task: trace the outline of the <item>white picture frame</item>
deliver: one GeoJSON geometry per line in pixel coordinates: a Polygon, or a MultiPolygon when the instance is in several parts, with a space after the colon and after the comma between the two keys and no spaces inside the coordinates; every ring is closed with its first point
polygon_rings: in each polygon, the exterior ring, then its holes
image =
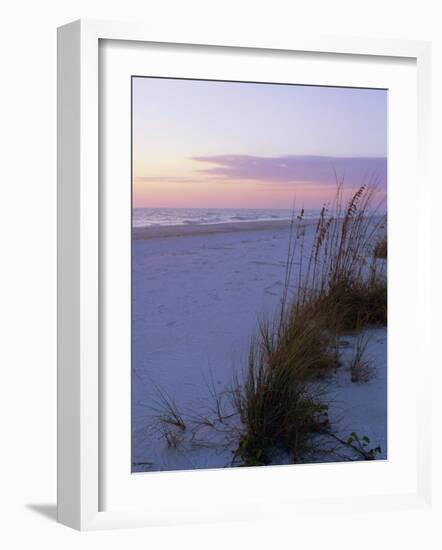
{"type": "MultiPolygon", "coordinates": [[[[236,49],[247,54],[248,49],[264,51],[326,53],[337,55],[407,58],[415,60],[417,75],[417,154],[419,185],[418,227],[419,263],[419,308],[428,312],[430,308],[431,240],[429,213],[423,205],[431,203],[431,186],[429,174],[430,74],[430,43],[334,37],[283,37],[269,45],[264,38],[251,41],[227,35],[223,39],[211,40],[205,36],[186,36],[185,30],[172,36],[159,36],[151,29],[132,24],[91,21],[76,21],[60,28],[58,32],[58,378],[58,522],[80,530],[143,526],[222,519],[233,519],[312,512],[331,507],[344,513],[356,507],[362,511],[427,506],[431,500],[430,401],[431,355],[423,358],[415,388],[417,401],[416,486],[414,491],[342,496],[336,495],[331,505],[330,495],[289,501],[281,494],[285,506],[266,507],[265,493],[259,502],[251,502],[248,507],[232,506],[229,513],[221,501],[216,509],[192,494],[176,506],[132,507],[123,502],[109,510],[102,509],[100,486],[103,479],[101,456],[102,444],[100,417],[102,413],[100,379],[102,368],[100,361],[101,294],[100,201],[99,54],[100,40],[171,44],[180,45],[198,45],[236,49]]],[[[430,315],[421,315],[423,321],[418,338],[430,338],[430,315]]],[[[189,473],[167,474],[170,484],[189,473]]],[[[206,485],[213,472],[197,472],[206,485]]],[[[250,470],[237,472],[235,476],[253,476],[250,470]]],[[[154,484],[162,485],[158,475],[154,484]]]]}

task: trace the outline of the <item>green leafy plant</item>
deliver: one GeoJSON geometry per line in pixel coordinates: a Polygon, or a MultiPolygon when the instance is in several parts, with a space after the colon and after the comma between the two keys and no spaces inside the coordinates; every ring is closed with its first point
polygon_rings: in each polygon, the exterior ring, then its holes
{"type": "Polygon", "coordinates": [[[346,441],[346,445],[350,448],[354,450],[364,458],[364,460],[375,460],[376,458],[382,451],[380,446],[370,447],[370,439],[366,436],[359,437],[355,432],[352,432],[346,441]]]}

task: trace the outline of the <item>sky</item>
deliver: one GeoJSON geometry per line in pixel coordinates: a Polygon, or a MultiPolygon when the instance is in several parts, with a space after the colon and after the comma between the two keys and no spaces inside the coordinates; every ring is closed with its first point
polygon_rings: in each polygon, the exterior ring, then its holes
{"type": "Polygon", "coordinates": [[[133,77],[133,207],[138,208],[290,208],[295,200],[307,208],[317,208],[334,197],[336,176],[342,178],[350,190],[376,177],[382,194],[386,190],[387,150],[387,90],[288,85],[133,77]]]}

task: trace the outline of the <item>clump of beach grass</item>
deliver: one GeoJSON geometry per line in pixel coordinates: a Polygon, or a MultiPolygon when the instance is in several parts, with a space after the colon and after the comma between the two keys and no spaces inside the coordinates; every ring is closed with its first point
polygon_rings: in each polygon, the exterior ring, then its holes
{"type": "Polygon", "coordinates": [[[387,326],[387,282],[385,277],[375,272],[367,278],[357,277],[342,278],[333,283],[326,292],[320,294],[317,299],[317,307],[328,312],[328,324],[329,328],[342,332],[358,331],[367,326],[387,326]]]}
{"type": "Polygon", "coordinates": [[[168,447],[176,448],[182,440],[187,429],[187,424],[184,418],[184,416],[174,399],[158,386],[152,382],[153,385],[156,391],[156,404],[153,408],[157,413],[157,429],[161,436],[166,442],[168,447]]]}
{"type": "Polygon", "coordinates": [[[385,222],[385,217],[376,215],[380,205],[373,206],[377,188],[371,185],[363,185],[353,193],[347,203],[343,207],[343,183],[338,185],[336,197],[331,208],[322,208],[315,230],[314,240],[309,254],[306,271],[298,275],[298,295],[295,300],[296,308],[308,301],[316,303],[319,312],[326,311],[329,327],[339,330],[354,330],[369,325],[386,325],[386,280],[385,265],[378,262],[377,257],[370,254],[373,244],[385,222]]]}
{"type": "Polygon", "coordinates": [[[279,317],[276,323],[261,322],[258,334],[251,342],[245,374],[243,382],[236,381],[232,395],[244,429],[239,442],[238,455],[242,460],[243,465],[252,465],[265,464],[271,462],[271,452],[275,450],[284,450],[289,452],[295,461],[299,461],[309,442],[310,434],[323,428],[327,422],[327,407],[321,400],[323,391],[318,384],[312,384],[312,375],[313,369],[336,365],[336,360],[329,348],[328,339],[320,324],[308,318],[308,312],[298,313],[296,320],[289,316],[279,317]]]}
{"type": "Polygon", "coordinates": [[[372,364],[366,357],[366,350],[368,343],[368,339],[363,333],[357,337],[350,362],[351,382],[357,383],[362,382],[367,382],[374,376],[375,370],[372,364]]]}
{"type": "MultiPolygon", "coordinates": [[[[371,252],[384,220],[372,206],[376,191],[375,186],[361,185],[344,204],[342,181],[338,185],[334,203],[331,207],[323,206],[315,228],[313,241],[306,253],[306,225],[303,208],[298,216],[292,215],[287,254],[284,287],[280,309],[273,321],[261,321],[257,333],[251,341],[247,365],[242,380],[236,379],[231,391],[244,428],[240,436],[237,454],[245,465],[257,465],[270,463],[275,452],[282,449],[290,454],[293,462],[302,462],[306,451],[316,444],[314,434],[328,432],[328,405],[323,387],[317,382],[313,382],[313,373],[322,368],[334,369],[340,364],[335,344],[340,334],[361,329],[370,325],[387,325],[387,291],[385,271],[371,252]],[[293,278],[296,282],[297,292],[290,296],[293,278]],[[295,273],[295,258],[299,258],[295,273]]],[[[355,362],[354,375],[362,380],[369,372],[362,356],[364,349],[361,343],[355,362]]]]}

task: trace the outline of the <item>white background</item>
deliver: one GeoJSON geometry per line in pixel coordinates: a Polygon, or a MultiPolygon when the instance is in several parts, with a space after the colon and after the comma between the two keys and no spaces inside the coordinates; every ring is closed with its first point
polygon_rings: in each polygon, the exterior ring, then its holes
{"type": "MultiPolygon", "coordinates": [[[[2,8],[1,52],[0,125],[2,142],[0,220],[1,249],[0,290],[1,331],[0,364],[2,375],[0,404],[1,410],[0,496],[1,518],[0,543],[6,548],[95,548],[99,545],[108,548],[212,548],[217,549],[294,547],[299,543],[304,548],[438,548],[441,544],[441,476],[435,468],[436,502],[432,511],[409,511],[372,515],[294,517],[291,525],[276,522],[225,524],[78,534],[47,519],[55,514],[56,300],[56,27],[79,17],[142,21],[165,30],[185,25],[189,31],[200,27],[219,36],[223,29],[247,32],[249,36],[265,35],[270,40],[281,32],[303,32],[373,36],[434,41],[433,86],[434,131],[435,167],[435,197],[441,202],[442,195],[436,173],[441,147],[440,136],[442,85],[442,39],[436,1],[379,1],[314,0],[309,2],[286,1],[199,1],[195,0],[151,2],[147,0],[100,0],[51,2],[47,0],[18,2],[2,8]]],[[[434,422],[435,464],[442,464],[440,390],[434,385],[434,422]]],[[[442,244],[437,204],[434,200],[434,230],[442,244]]],[[[434,281],[442,280],[439,252],[434,265],[434,281]]],[[[441,294],[435,285],[435,311],[441,311],[441,294]]],[[[435,313],[434,322],[435,336],[441,331],[441,321],[435,313]]],[[[435,365],[442,367],[442,360],[435,355],[435,365]]]]}

